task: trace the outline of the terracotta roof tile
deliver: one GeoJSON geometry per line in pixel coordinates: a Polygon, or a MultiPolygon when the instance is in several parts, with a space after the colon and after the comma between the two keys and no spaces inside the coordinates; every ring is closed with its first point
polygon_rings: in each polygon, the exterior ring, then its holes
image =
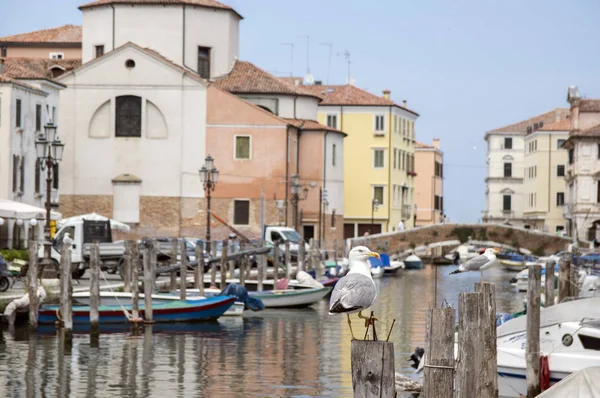
{"type": "Polygon", "coordinates": [[[557,122],[544,125],[543,127],[538,130],[540,131],[569,131],[571,127],[571,121],[570,117],[567,117],[567,118],[557,122]]]}
{"type": "Polygon", "coordinates": [[[65,25],[60,27],[41,30],[4,37],[0,38],[0,43],[64,43],[81,44],[82,40],[82,27],[73,25],[65,25]]]}
{"type": "Polygon", "coordinates": [[[556,109],[520,122],[513,124],[500,128],[488,131],[488,133],[509,132],[517,132],[528,133],[528,127],[531,127],[531,133],[533,130],[535,123],[543,123],[543,125],[554,123],[561,120],[567,118],[570,113],[570,110],[566,108],[556,108],[556,109]]]}
{"type": "Polygon", "coordinates": [[[66,72],[75,69],[81,65],[81,60],[69,59],[54,60],[52,59],[25,58],[18,57],[16,58],[5,58],[5,74],[7,77],[19,79],[53,79],[51,67],[58,66],[66,72]]]}
{"type": "Polygon", "coordinates": [[[240,18],[244,18],[231,7],[215,0],[96,0],[79,6],[79,10],[100,6],[115,4],[136,5],[187,5],[210,8],[217,9],[230,10],[237,14],[240,18]]]}
{"type": "Polygon", "coordinates": [[[418,116],[418,113],[383,97],[378,96],[361,89],[353,85],[322,85],[300,86],[304,89],[322,98],[321,105],[370,106],[395,106],[412,113],[418,116]]]}
{"type": "Polygon", "coordinates": [[[581,99],[579,108],[580,112],[600,112],[600,99],[581,99]]]}
{"type": "Polygon", "coordinates": [[[0,84],[12,84],[38,92],[47,95],[45,92],[37,87],[28,84],[23,82],[16,79],[11,78],[5,75],[0,75],[0,84]]]}
{"type": "Polygon", "coordinates": [[[596,125],[588,128],[587,129],[579,130],[572,131],[569,137],[569,138],[578,137],[600,137],[600,125],[596,125]]]}
{"type": "Polygon", "coordinates": [[[314,94],[302,87],[296,86],[276,77],[246,61],[236,61],[231,71],[227,74],[217,79],[214,84],[218,87],[235,94],[255,94],[262,93],[266,94],[297,95],[310,96],[320,99],[320,96],[314,94]]]}
{"type": "Polygon", "coordinates": [[[296,127],[302,129],[300,130],[313,131],[320,130],[334,132],[342,134],[347,135],[347,134],[340,130],[323,125],[313,120],[304,119],[282,118],[284,120],[296,127]]]}
{"type": "Polygon", "coordinates": [[[434,146],[430,145],[417,141],[415,143],[415,148],[420,149],[434,149],[434,146]]]}

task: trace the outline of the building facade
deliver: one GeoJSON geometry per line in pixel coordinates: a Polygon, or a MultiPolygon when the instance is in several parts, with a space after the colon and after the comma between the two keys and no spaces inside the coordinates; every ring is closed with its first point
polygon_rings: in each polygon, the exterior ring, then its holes
{"type": "Polygon", "coordinates": [[[563,216],[563,210],[566,195],[565,172],[567,165],[567,151],[562,147],[568,136],[571,122],[570,117],[554,123],[546,124],[538,130],[526,135],[524,141],[525,150],[523,183],[525,200],[523,215],[525,227],[545,232],[561,234],[565,233],[565,220],[563,216]]]}
{"type": "Polygon", "coordinates": [[[439,139],[434,139],[432,145],[428,145],[417,141],[415,145],[415,169],[417,173],[415,177],[415,194],[416,226],[422,226],[444,222],[443,211],[444,196],[443,193],[443,153],[439,148],[439,139]]]}
{"type": "Polygon", "coordinates": [[[51,59],[63,59],[80,60],[82,54],[81,50],[82,42],[82,30],[81,26],[69,25],[65,25],[60,27],[19,34],[0,38],[0,58],[24,58],[51,59]]]}
{"type": "Polygon", "coordinates": [[[482,223],[508,223],[515,226],[530,227],[524,217],[525,206],[527,202],[524,189],[525,163],[525,136],[537,131],[544,126],[553,123],[566,119],[569,113],[568,109],[558,108],[552,111],[514,124],[487,132],[485,136],[487,147],[486,208],[482,213],[482,223]]]}

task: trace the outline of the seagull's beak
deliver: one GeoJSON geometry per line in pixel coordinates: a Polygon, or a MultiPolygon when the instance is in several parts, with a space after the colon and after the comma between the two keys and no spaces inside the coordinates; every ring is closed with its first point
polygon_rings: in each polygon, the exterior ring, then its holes
{"type": "Polygon", "coordinates": [[[380,259],[380,255],[378,253],[374,252],[371,252],[367,255],[370,257],[375,257],[379,259],[380,259]]]}

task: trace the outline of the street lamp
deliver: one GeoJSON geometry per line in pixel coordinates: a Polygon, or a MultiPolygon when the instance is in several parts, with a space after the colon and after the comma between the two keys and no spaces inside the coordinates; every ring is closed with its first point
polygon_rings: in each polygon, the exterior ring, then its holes
{"type": "Polygon", "coordinates": [[[298,202],[301,200],[306,200],[308,195],[309,190],[307,186],[301,187],[299,180],[299,175],[294,173],[291,177],[291,195],[292,193],[291,201],[293,206],[294,224],[294,228],[298,231],[298,202]],[[299,195],[302,193],[302,196],[299,195]]]}
{"type": "Polygon", "coordinates": [[[44,228],[44,257],[42,263],[42,277],[51,278],[55,278],[57,270],[49,267],[52,264],[51,259],[51,248],[52,244],[50,230],[51,206],[51,188],[53,167],[59,163],[62,159],[64,149],[64,145],[56,134],[57,127],[51,122],[44,126],[45,135],[39,135],[35,143],[36,152],[38,163],[43,170],[47,169],[46,184],[46,200],[45,204],[46,214],[46,220],[44,228]]]}
{"type": "Polygon", "coordinates": [[[374,224],[374,212],[378,210],[379,204],[379,203],[378,199],[374,198],[372,201],[372,205],[371,224],[371,228],[373,228],[374,224]]]}
{"type": "Polygon", "coordinates": [[[207,199],[207,219],[206,242],[206,249],[207,253],[210,253],[211,237],[211,192],[215,189],[218,179],[219,172],[214,165],[214,158],[209,154],[205,159],[205,163],[199,171],[200,179],[206,193],[207,199]]]}

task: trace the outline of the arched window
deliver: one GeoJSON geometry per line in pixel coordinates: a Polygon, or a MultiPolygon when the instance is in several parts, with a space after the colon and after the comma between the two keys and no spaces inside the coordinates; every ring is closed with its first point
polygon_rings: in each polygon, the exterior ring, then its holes
{"type": "Polygon", "coordinates": [[[141,137],[141,98],[137,96],[120,96],[116,98],[116,120],[115,137],[141,137]]]}

